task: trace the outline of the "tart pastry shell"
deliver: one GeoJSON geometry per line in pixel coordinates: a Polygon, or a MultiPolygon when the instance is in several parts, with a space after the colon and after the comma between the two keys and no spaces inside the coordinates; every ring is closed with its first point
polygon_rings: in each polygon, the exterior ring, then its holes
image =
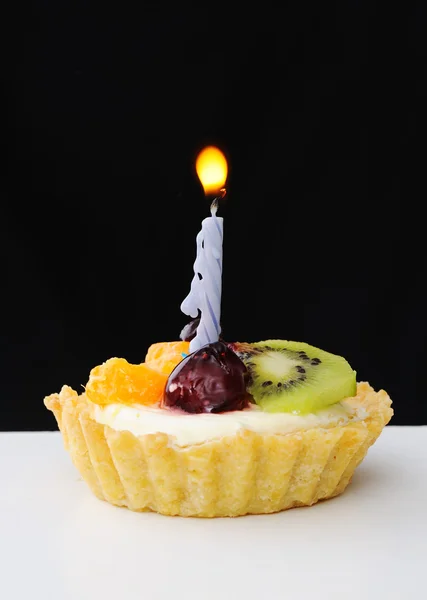
{"type": "Polygon", "coordinates": [[[91,415],[91,405],[84,393],[80,395],[68,386],[63,386],[59,394],[52,394],[44,399],[45,406],[54,413],[63,438],[64,445],[81,476],[95,495],[101,500],[136,511],[152,511],[166,515],[189,517],[235,517],[250,514],[272,513],[299,506],[308,506],[340,494],[347,488],[356,469],[393,415],[390,398],[384,390],[375,392],[368,383],[358,383],[357,396],[345,401],[356,409],[364,409],[365,417],[361,420],[289,433],[285,435],[259,433],[245,430],[234,435],[185,447],[175,446],[173,437],[162,433],[142,435],[138,437],[127,431],[117,431],[95,421],[91,415]]]}

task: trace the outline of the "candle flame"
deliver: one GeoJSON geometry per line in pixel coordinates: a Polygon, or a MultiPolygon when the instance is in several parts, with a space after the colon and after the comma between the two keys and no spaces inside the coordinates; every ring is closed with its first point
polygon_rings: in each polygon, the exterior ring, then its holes
{"type": "Polygon", "coordinates": [[[216,146],[208,146],[199,153],[196,160],[196,171],[204,189],[206,195],[211,194],[218,195],[223,192],[222,188],[224,188],[228,172],[228,166],[224,155],[216,146]]]}

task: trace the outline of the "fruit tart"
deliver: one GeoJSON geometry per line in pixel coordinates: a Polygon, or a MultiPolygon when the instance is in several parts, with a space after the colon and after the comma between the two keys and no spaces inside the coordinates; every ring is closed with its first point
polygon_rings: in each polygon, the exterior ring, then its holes
{"type": "Polygon", "coordinates": [[[190,352],[190,341],[195,328],[190,325],[178,341],[155,343],[149,347],[143,364],[131,364],[123,358],[112,358],[92,370],[81,395],[67,386],[44,399],[45,406],[54,413],[65,445],[75,466],[94,494],[109,503],[136,511],[154,511],[162,514],[192,517],[228,517],[277,512],[294,507],[311,505],[342,493],[350,482],[355,470],[392,416],[391,400],[384,390],[376,391],[367,383],[356,381],[356,373],[345,359],[305,343],[274,339],[253,343],[229,342],[221,339],[190,352]]]}

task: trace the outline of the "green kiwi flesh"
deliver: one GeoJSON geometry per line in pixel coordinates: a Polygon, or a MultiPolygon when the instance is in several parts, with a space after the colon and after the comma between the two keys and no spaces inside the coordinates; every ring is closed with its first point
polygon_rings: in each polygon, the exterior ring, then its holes
{"type": "Polygon", "coordinates": [[[356,395],[356,373],[343,357],[327,352],[303,342],[296,342],[276,339],[252,343],[235,343],[229,344],[245,364],[249,372],[248,392],[252,395],[255,403],[267,412],[290,412],[296,414],[305,414],[312,413],[356,395]]]}

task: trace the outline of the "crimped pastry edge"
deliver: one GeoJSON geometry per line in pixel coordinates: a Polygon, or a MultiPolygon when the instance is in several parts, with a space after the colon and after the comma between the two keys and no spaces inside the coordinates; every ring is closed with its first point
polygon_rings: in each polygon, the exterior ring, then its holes
{"type": "Polygon", "coordinates": [[[114,505],[126,507],[134,511],[152,511],[167,515],[190,517],[230,517],[277,512],[298,506],[308,506],[340,494],[346,489],[356,469],[393,415],[390,398],[384,390],[376,392],[367,382],[358,383],[356,396],[345,402],[356,409],[363,408],[367,415],[364,419],[330,427],[315,428],[283,435],[261,434],[246,430],[230,436],[183,448],[175,446],[170,436],[162,433],[144,435],[138,437],[127,431],[116,431],[92,419],[88,400],[68,386],[63,386],[59,394],[52,394],[44,399],[45,406],[54,413],[63,438],[64,445],[78,471],[96,496],[114,505]]]}

